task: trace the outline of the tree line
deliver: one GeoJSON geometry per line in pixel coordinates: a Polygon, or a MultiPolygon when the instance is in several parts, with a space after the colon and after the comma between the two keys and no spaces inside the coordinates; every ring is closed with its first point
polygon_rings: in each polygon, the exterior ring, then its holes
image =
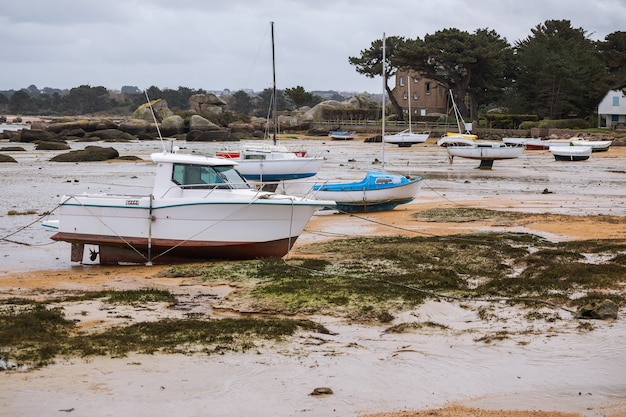
{"type": "MultiPolygon", "coordinates": [[[[574,28],[569,20],[548,20],[532,28],[529,36],[512,44],[491,29],[478,29],[472,33],[452,28],[438,31],[423,38],[408,39],[400,36],[390,36],[385,39],[385,62],[383,67],[383,39],[375,40],[357,56],[348,58],[349,63],[361,74],[371,78],[378,77],[384,72],[387,81],[399,71],[415,71],[450,90],[463,116],[476,120],[480,114],[491,108],[503,107],[513,114],[536,115],[540,118],[558,119],[567,117],[590,118],[608,90],[626,86],[626,31],[613,32],[600,41],[592,41],[584,28],[574,28]]],[[[83,85],[64,91],[47,88],[41,91],[35,85],[18,91],[0,92],[0,113],[51,115],[79,115],[103,112],[127,114],[146,101],[146,94],[136,87],[124,86],[120,92],[109,91],[104,87],[83,85]]],[[[259,93],[249,93],[243,90],[222,94],[221,98],[227,103],[226,115],[232,119],[244,119],[251,116],[266,117],[274,104],[273,90],[268,88],[259,93]]],[[[289,110],[303,106],[313,106],[322,101],[321,97],[307,91],[301,86],[276,91],[276,109],[289,110]]],[[[162,90],[152,85],[146,92],[150,99],[166,99],[170,108],[183,112],[188,109],[190,96],[207,92],[184,87],[162,90]]],[[[386,81],[387,94],[398,118],[403,120],[404,114],[386,81]]],[[[340,95],[327,98],[344,100],[340,95]]]]}
{"type": "MultiPolygon", "coordinates": [[[[542,118],[556,119],[568,117],[589,118],[608,90],[626,86],[626,32],[618,31],[607,35],[603,41],[592,41],[585,29],[572,27],[570,20],[548,20],[533,28],[529,36],[511,45],[494,30],[479,29],[472,33],[455,29],[444,29],[420,38],[410,39],[399,36],[385,38],[385,77],[390,78],[400,70],[417,72],[450,90],[462,115],[476,120],[480,110],[496,107],[504,107],[515,114],[535,114],[542,118]]],[[[362,50],[360,56],[350,57],[349,61],[359,73],[371,78],[379,76],[383,73],[383,39],[373,41],[369,49],[362,50]]],[[[387,85],[387,92],[398,116],[402,119],[402,110],[387,85]]]]}

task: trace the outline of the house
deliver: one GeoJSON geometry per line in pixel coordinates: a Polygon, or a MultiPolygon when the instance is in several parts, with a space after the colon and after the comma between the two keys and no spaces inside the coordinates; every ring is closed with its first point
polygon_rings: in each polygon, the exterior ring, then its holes
{"type": "Polygon", "coordinates": [[[607,93],[598,106],[598,127],[603,127],[615,129],[618,128],[626,127],[626,86],[615,90],[611,90],[607,93]]]}
{"type": "Polygon", "coordinates": [[[446,88],[437,82],[423,77],[418,73],[398,70],[395,76],[395,85],[392,90],[392,94],[403,109],[405,113],[408,113],[409,105],[409,99],[413,119],[415,120],[422,116],[428,116],[436,114],[445,114],[447,110],[448,97],[446,88]]]}

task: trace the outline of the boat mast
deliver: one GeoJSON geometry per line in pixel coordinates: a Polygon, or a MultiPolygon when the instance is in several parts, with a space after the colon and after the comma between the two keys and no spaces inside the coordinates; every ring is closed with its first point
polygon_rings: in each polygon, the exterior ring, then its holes
{"type": "Polygon", "coordinates": [[[386,88],[387,84],[386,79],[385,63],[386,59],[386,40],[385,33],[383,33],[382,46],[382,78],[383,84],[381,112],[382,112],[382,133],[381,138],[382,152],[381,156],[382,162],[382,169],[384,172],[385,166],[385,118],[386,88]]]}
{"type": "Polygon", "coordinates": [[[274,23],[272,20],[271,25],[271,32],[272,54],[272,60],[273,82],[273,91],[272,95],[273,101],[272,105],[273,105],[272,115],[273,119],[273,142],[275,146],[277,142],[277,108],[276,85],[275,57],[274,36],[274,23]]]}

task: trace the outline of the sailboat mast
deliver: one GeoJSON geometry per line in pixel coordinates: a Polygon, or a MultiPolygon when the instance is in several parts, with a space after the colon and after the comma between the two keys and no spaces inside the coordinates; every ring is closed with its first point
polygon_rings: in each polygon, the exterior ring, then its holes
{"type": "Polygon", "coordinates": [[[273,94],[272,92],[273,104],[272,116],[273,118],[273,143],[276,144],[277,142],[277,108],[276,85],[275,57],[274,36],[274,23],[272,20],[271,25],[271,32],[272,54],[272,60],[273,82],[273,94]]]}
{"type": "Polygon", "coordinates": [[[385,66],[386,58],[386,38],[385,33],[383,33],[382,48],[382,81],[383,81],[381,113],[382,113],[382,130],[381,141],[382,151],[381,155],[382,163],[382,169],[384,172],[385,166],[385,118],[386,88],[387,86],[385,66]]]}

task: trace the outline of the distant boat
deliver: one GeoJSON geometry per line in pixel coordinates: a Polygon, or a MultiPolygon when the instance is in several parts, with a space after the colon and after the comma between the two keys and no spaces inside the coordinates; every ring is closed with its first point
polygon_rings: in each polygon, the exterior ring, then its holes
{"type": "Polygon", "coordinates": [[[547,150],[550,145],[549,141],[538,138],[527,138],[507,137],[503,137],[502,140],[507,146],[519,146],[524,148],[527,150],[547,150]]]}
{"type": "Polygon", "coordinates": [[[583,161],[589,159],[591,155],[592,151],[592,146],[583,146],[561,145],[553,145],[555,146],[550,146],[549,150],[557,161],[583,161]]]}
{"type": "Polygon", "coordinates": [[[72,243],[71,261],[82,262],[86,247],[90,250],[91,262],[105,264],[130,263],[171,263],[218,259],[279,258],[287,254],[315,211],[327,207],[335,206],[333,201],[321,201],[254,190],[235,169],[237,163],[230,159],[164,152],[150,155],[156,166],[154,185],[151,195],[87,194],[63,196],[56,211],[58,219],[45,221],[43,225],[57,230],[51,239],[72,243]]]}
{"type": "Polygon", "coordinates": [[[384,135],[383,140],[384,142],[397,145],[400,147],[411,147],[412,145],[426,142],[430,135],[430,131],[418,133],[412,131],[412,121],[411,98],[411,89],[410,91],[411,81],[409,76],[408,89],[408,114],[409,128],[401,132],[394,134],[384,135]]]}
{"type": "MultiPolygon", "coordinates": [[[[336,202],[335,209],[349,213],[360,213],[392,210],[399,205],[411,202],[420,191],[423,177],[411,179],[401,175],[384,172],[384,140],[382,146],[382,171],[368,171],[362,180],[354,182],[334,183],[328,183],[312,187],[315,198],[336,202]]],[[[385,71],[385,38],[383,34],[383,84],[386,84],[385,71]]],[[[382,138],[385,134],[385,121],[383,116],[382,125],[382,138]]],[[[383,87],[382,101],[384,110],[385,96],[385,90],[383,87]]]]}
{"type": "Polygon", "coordinates": [[[437,142],[438,145],[443,147],[454,146],[473,146],[477,140],[477,135],[456,133],[449,132],[440,138],[437,142]]]}
{"type": "Polygon", "coordinates": [[[570,144],[574,146],[589,146],[592,148],[592,152],[597,152],[608,151],[609,147],[611,146],[612,142],[611,140],[602,141],[588,140],[570,140],[570,144]]]}
{"type": "Polygon", "coordinates": [[[333,140],[353,140],[355,137],[355,132],[345,131],[330,131],[329,133],[329,137],[333,140]]]}

